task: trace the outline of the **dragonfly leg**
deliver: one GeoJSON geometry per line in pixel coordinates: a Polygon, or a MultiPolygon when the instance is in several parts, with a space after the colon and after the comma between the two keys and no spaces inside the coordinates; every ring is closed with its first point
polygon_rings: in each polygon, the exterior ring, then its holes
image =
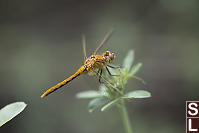
{"type": "Polygon", "coordinates": [[[111,74],[111,73],[108,68],[107,66],[106,69],[109,75],[112,76],[118,76],[120,75],[115,75],[111,74]]]}
{"type": "Polygon", "coordinates": [[[99,83],[102,83],[101,79],[102,75],[102,69],[99,69],[98,72],[99,79],[99,83]]]}
{"type": "Polygon", "coordinates": [[[121,66],[117,66],[107,65],[109,67],[114,69],[118,69],[122,67],[121,66]]]}
{"type": "Polygon", "coordinates": [[[102,77],[103,79],[102,74],[102,69],[100,67],[97,72],[95,71],[93,71],[97,76],[99,78],[99,82],[100,84],[104,82],[101,81],[102,77]]]}

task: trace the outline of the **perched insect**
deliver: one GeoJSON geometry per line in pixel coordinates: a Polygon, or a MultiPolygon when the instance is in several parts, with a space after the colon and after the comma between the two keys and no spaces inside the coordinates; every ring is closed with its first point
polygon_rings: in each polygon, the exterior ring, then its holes
{"type": "Polygon", "coordinates": [[[82,36],[83,51],[84,55],[84,65],[83,65],[78,69],[76,73],[73,74],[73,75],[61,82],[47,90],[41,97],[42,98],[43,98],[68,83],[77,77],[82,74],[86,74],[90,72],[95,72],[96,69],[98,69],[97,75],[98,74],[99,76],[99,81],[100,81],[102,73],[102,68],[106,68],[106,69],[110,75],[115,76],[113,75],[112,75],[107,67],[116,68],[118,68],[114,66],[110,66],[109,63],[111,63],[115,58],[115,56],[113,52],[107,51],[105,52],[101,55],[96,54],[97,52],[104,44],[108,39],[112,33],[114,31],[112,30],[109,32],[108,32],[102,41],[91,56],[88,58],[87,59],[86,52],[86,43],[85,36],[82,36]]]}

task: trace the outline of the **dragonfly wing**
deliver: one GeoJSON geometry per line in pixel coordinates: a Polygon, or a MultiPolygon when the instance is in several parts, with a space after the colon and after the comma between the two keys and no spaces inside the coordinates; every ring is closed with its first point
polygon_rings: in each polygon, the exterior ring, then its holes
{"type": "Polygon", "coordinates": [[[104,38],[94,52],[94,56],[96,54],[98,50],[102,47],[109,38],[112,33],[113,33],[114,29],[111,29],[105,36],[104,38]]]}
{"type": "Polygon", "coordinates": [[[87,58],[86,51],[86,40],[85,35],[82,35],[82,42],[83,50],[84,58],[84,62],[87,58]]]}

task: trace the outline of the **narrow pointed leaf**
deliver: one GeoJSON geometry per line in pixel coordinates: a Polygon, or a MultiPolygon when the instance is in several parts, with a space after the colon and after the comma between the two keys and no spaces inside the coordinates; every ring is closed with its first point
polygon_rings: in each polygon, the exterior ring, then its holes
{"type": "Polygon", "coordinates": [[[132,99],[135,98],[147,98],[151,97],[151,96],[150,92],[143,90],[135,90],[137,91],[133,91],[128,93],[123,97],[122,98],[132,99]]]}
{"type": "Polygon", "coordinates": [[[99,88],[99,90],[101,94],[102,95],[108,97],[107,88],[104,84],[101,84],[99,88]]]}
{"type": "Polygon", "coordinates": [[[127,55],[124,60],[123,64],[123,68],[128,69],[128,71],[131,67],[133,63],[134,57],[134,52],[135,51],[131,50],[127,53],[127,55]]]}
{"type": "Polygon", "coordinates": [[[95,98],[103,96],[102,95],[100,92],[92,90],[90,90],[86,91],[80,92],[76,94],[76,97],[82,99],[95,98]]]}
{"type": "Polygon", "coordinates": [[[21,112],[22,112],[27,105],[23,102],[14,102],[16,103],[12,103],[4,107],[0,110],[0,127],[4,124],[12,119],[16,116],[21,112]]]}
{"type": "Polygon", "coordinates": [[[134,65],[130,71],[130,75],[134,75],[138,72],[142,65],[142,63],[137,63],[139,64],[134,65]]]}
{"type": "Polygon", "coordinates": [[[91,100],[88,106],[89,112],[92,112],[97,108],[108,102],[110,100],[106,97],[98,97],[100,98],[96,98],[92,100],[91,100]]]}
{"type": "Polygon", "coordinates": [[[104,111],[109,109],[115,105],[119,102],[121,98],[118,98],[110,102],[101,108],[101,111],[104,111]]]}

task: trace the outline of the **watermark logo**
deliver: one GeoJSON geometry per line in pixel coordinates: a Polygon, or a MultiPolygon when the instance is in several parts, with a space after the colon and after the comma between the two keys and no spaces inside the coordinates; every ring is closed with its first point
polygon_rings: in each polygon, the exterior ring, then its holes
{"type": "Polygon", "coordinates": [[[199,101],[186,101],[186,133],[199,133],[199,101]]]}

